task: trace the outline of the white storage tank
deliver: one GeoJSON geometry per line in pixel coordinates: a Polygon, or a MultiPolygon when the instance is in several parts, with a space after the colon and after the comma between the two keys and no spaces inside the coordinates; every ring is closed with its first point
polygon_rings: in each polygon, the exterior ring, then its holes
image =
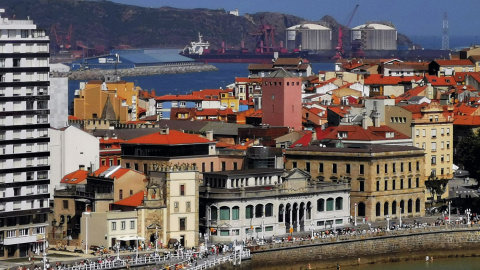
{"type": "Polygon", "coordinates": [[[287,49],[290,50],[296,49],[317,50],[331,50],[333,46],[332,45],[332,30],[325,26],[317,24],[300,24],[287,28],[286,33],[287,49]]]}
{"type": "Polygon", "coordinates": [[[374,22],[357,26],[351,29],[351,33],[352,43],[360,43],[363,50],[397,50],[397,31],[393,25],[393,24],[386,22],[374,22]]]}

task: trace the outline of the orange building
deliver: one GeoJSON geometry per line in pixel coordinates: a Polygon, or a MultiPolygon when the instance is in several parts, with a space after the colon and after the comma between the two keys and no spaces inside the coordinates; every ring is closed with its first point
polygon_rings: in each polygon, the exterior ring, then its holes
{"type": "Polygon", "coordinates": [[[81,89],[76,94],[74,101],[74,116],[80,119],[85,120],[95,119],[104,120],[117,121],[120,123],[125,123],[128,121],[134,121],[138,119],[138,101],[137,99],[139,90],[135,87],[133,82],[120,81],[114,82],[90,81],[84,85],[81,85],[81,89]]]}

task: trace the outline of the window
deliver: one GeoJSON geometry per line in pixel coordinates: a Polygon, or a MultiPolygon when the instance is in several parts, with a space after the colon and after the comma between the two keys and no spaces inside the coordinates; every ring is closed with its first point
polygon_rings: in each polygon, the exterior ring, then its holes
{"type": "Polygon", "coordinates": [[[418,129],[415,130],[415,134],[418,138],[420,134],[420,130],[418,129]]]}
{"type": "Polygon", "coordinates": [[[388,164],[385,164],[384,167],[385,171],[384,171],[386,175],[388,172],[388,164]]]}
{"type": "Polygon", "coordinates": [[[246,208],[246,213],[245,217],[246,219],[250,219],[253,218],[253,207],[252,205],[248,205],[246,208]]]}
{"type": "Polygon", "coordinates": [[[310,174],[310,162],[306,162],[305,167],[305,171],[309,172],[310,174]]]}
{"type": "Polygon", "coordinates": [[[410,178],[408,178],[408,188],[412,188],[412,179],[410,178]]]}
{"type": "Polygon", "coordinates": [[[333,174],[337,174],[337,164],[333,163],[332,166],[332,172],[333,174]]]}
{"type": "Polygon", "coordinates": [[[297,162],[292,162],[292,168],[297,168],[297,162]]]}
{"type": "Polygon", "coordinates": [[[111,225],[111,229],[112,231],[116,230],[116,222],[112,222],[111,225]]]}
{"type": "Polygon", "coordinates": [[[395,190],[396,188],[396,181],[394,178],[392,181],[392,190],[395,190]]]}
{"type": "Polygon", "coordinates": [[[119,191],[119,200],[123,199],[123,191],[121,188],[119,191]]]}
{"type": "Polygon", "coordinates": [[[363,181],[359,181],[359,191],[363,192],[364,190],[365,192],[365,182],[363,181]]]}
{"type": "Polygon", "coordinates": [[[125,221],[121,221],[121,230],[125,230],[126,228],[126,222],[125,221]]]}
{"type": "Polygon", "coordinates": [[[362,176],[364,173],[364,166],[365,165],[361,164],[359,170],[359,172],[362,176]]]}
{"type": "Polygon", "coordinates": [[[377,181],[376,184],[376,191],[380,191],[380,181],[377,181]]]}
{"type": "Polygon", "coordinates": [[[186,218],[180,218],[179,221],[179,228],[180,226],[179,230],[181,231],[185,231],[186,229],[186,218]]]}
{"type": "Polygon", "coordinates": [[[447,128],[446,131],[446,135],[449,136],[450,134],[450,128],[447,128]]]}
{"type": "Polygon", "coordinates": [[[442,129],[439,131],[441,131],[440,133],[443,137],[444,133],[444,128],[440,128],[442,129]]]}
{"type": "Polygon", "coordinates": [[[266,203],[265,210],[265,217],[269,217],[273,216],[273,205],[272,203],[268,203],[267,205],[266,203]]]}
{"type": "Polygon", "coordinates": [[[239,208],[240,207],[236,206],[232,208],[232,220],[239,220],[239,208]]]}
{"type": "Polygon", "coordinates": [[[333,211],[334,209],[334,199],[332,198],[328,198],[327,201],[326,210],[329,211],[333,211]]]}
{"type": "Polygon", "coordinates": [[[436,164],[436,155],[432,155],[431,160],[431,164],[433,164],[431,165],[436,164]]]}
{"type": "Polygon", "coordinates": [[[425,137],[426,137],[426,129],[422,129],[422,136],[425,137]]]}
{"type": "Polygon", "coordinates": [[[444,141],[442,141],[441,144],[441,148],[443,151],[444,148],[444,144],[445,146],[444,141]]]}
{"type": "Polygon", "coordinates": [[[402,179],[404,178],[400,179],[400,189],[403,189],[404,187],[404,179],[402,179]]]}
{"type": "Polygon", "coordinates": [[[346,174],[350,174],[351,172],[351,168],[350,164],[346,164],[346,174]]]}
{"type": "Polygon", "coordinates": [[[130,221],[130,229],[135,229],[135,221],[130,221]]]}
{"type": "Polygon", "coordinates": [[[318,200],[317,201],[317,211],[321,212],[325,211],[325,201],[324,199],[320,199],[318,200]]]}
{"type": "Polygon", "coordinates": [[[384,189],[385,191],[388,190],[388,180],[385,180],[384,183],[384,189]]]}
{"type": "Polygon", "coordinates": [[[185,185],[180,185],[180,196],[184,196],[185,194],[185,185]]]}
{"type": "Polygon", "coordinates": [[[68,209],[69,208],[68,201],[69,200],[63,200],[63,209],[68,209]]]}
{"type": "Polygon", "coordinates": [[[227,162],[223,161],[221,163],[221,170],[224,171],[226,170],[226,163],[227,162]]]}
{"type": "Polygon", "coordinates": [[[392,166],[392,172],[395,173],[396,173],[396,163],[393,163],[392,166]]]}
{"type": "Polygon", "coordinates": [[[421,180],[417,177],[416,180],[416,186],[417,188],[420,187],[419,181],[421,180]]]}
{"type": "Polygon", "coordinates": [[[222,206],[224,207],[220,207],[220,220],[230,220],[230,208],[228,207],[222,206]]]}
{"type": "Polygon", "coordinates": [[[436,142],[432,142],[431,145],[431,151],[436,151],[436,142]]]}
{"type": "Polygon", "coordinates": [[[380,174],[380,166],[378,163],[376,167],[377,174],[380,174]]]}
{"type": "Polygon", "coordinates": [[[419,171],[420,169],[420,163],[418,160],[416,163],[416,170],[419,171]]]}
{"type": "Polygon", "coordinates": [[[323,173],[324,172],[323,163],[319,163],[319,173],[323,173]]]}
{"type": "Polygon", "coordinates": [[[448,140],[446,143],[446,148],[449,149],[450,147],[450,143],[448,140]]]}
{"type": "Polygon", "coordinates": [[[16,237],[16,230],[8,230],[6,236],[6,238],[12,238],[16,237]]]}
{"type": "Polygon", "coordinates": [[[335,201],[335,210],[342,210],[343,208],[343,198],[341,197],[337,197],[335,201]]]}
{"type": "Polygon", "coordinates": [[[408,164],[408,169],[410,173],[412,170],[412,165],[410,161],[408,164]]]}
{"type": "Polygon", "coordinates": [[[436,129],[431,129],[431,134],[432,138],[436,138],[436,129]]]}
{"type": "Polygon", "coordinates": [[[404,170],[404,164],[402,161],[400,164],[400,172],[402,172],[403,174],[404,170]]]}

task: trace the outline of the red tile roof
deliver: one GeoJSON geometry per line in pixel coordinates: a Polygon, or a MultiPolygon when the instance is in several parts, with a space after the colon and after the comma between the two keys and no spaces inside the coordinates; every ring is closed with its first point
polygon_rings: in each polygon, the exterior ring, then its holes
{"type": "Polygon", "coordinates": [[[459,59],[457,60],[435,60],[435,62],[439,64],[441,66],[474,66],[474,65],[471,60],[465,59],[459,59]]]}
{"type": "Polygon", "coordinates": [[[423,76],[385,76],[381,74],[371,74],[365,76],[364,83],[366,85],[396,85],[401,83],[404,82],[419,81],[423,79],[423,76]]]}
{"type": "Polygon", "coordinates": [[[480,126],[480,116],[478,115],[474,115],[476,116],[455,116],[453,124],[455,125],[459,125],[476,126],[480,126]]]}
{"type": "Polygon", "coordinates": [[[113,204],[118,205],[137,207],[140,206],[143,204],[144,196],[145,195],[144,191],[141,191],[137,193],[124,199],[118,201],[113,204]]]}
{"type": "Polygon", "coordinates": [[[299,146],[306,146],[310,145],[310,144],[312,137],[312,132],[310,131],[303,131],[304,135],[298,140],[291,145],[290,148],[292,148],[298,145],[299,146]]]}
{"type": "Polygon", "coordinates": [[[71,115],[69,115],[68,118],[68,120],[81,120],[81,119],[75,116],[71,115]]]}
{"type": "Polygon", "coordinates": [[[74,184],[78,184],[86,180],[88,173],[88,171],[84,170],[78,170],[64,176],[61,181],[61,183],[74,184]]]}
{"type": "Polygon", "coordinates": [[[205,143],[209,143],[210,141],[197,135],[189,134],[174,130],[169,130],[169,134],[161,134],[158,132],[137,138],[124,142],[127,144],[141,144],[162,145],[173,145],[205,143]]]}
{"type": "Polygon", "coordinates": [[[434,75],[425,75],[425,79],[433,86],[451,86],[456,85],[456,82],[454,77],[452,76],[443,76],[439,77],[434,75]]]}
{"type": "Polygon", "coordinates": [[[229,114],[233,114],[233,110],[229,108],[227,109],[222,110],[220,109],[208,109],[196,110],[195,115],[198,116],[215,116],[219,115],[221,116],[225,116],[229,114]]]}
{"type": "Polygon", "coordinates": [[[371,126],[366,129],[360,126],[356,125],[342,125],[335,127],[331,133],[325,136],[325,139],[338,139],[338,134],[346,132],[348,136],[341,139],[349,140],[370,141],[386,140],[409,139],[410,137],[393,129],[393,128],[387,126],[383,126],[377,127],[371,126]],[[387,132],[394,132],[394,137],[388,138],[386,135],[387,132]]]}
{"type": "Polygon", "coordinates": [[[350,108],[350,106],[329,106],[328,109],[337,114],[343,117],[344,116],[349,112],[350,108]]]}
{"type": "Polygon", "coordinates": [[[424,92],[427,87],[426,85],[422,86],[418,86],[409,90],[405,92],[399,96],[395,98],[395,102],[398,103],[398,102],[410,99],[411,97],[418,96],[421,94],[423,95],[421,96],[425,96],[425,94],[424,92]]]}

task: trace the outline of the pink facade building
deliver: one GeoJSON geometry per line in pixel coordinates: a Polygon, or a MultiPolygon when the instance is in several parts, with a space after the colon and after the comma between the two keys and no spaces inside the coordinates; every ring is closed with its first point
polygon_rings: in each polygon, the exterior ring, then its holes
{"type": "Polygon", "coordinates": [[[262,123],[272,126],[285,126],[295,130],[302,130],[302,104],[301,100],[302,82],[301,78],[292,75],[283,69],[279,69],[263,78],[262,95],[262,108],[263,110],[262,123]]]}

